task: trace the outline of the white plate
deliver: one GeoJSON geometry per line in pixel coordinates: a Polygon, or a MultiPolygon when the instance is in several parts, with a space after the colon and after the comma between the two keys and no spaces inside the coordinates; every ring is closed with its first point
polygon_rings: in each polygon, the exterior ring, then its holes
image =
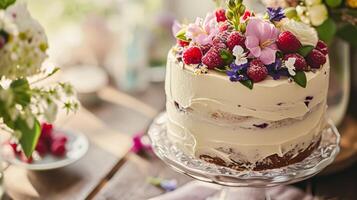
{"type": "Polygon", "coordinates": [[[14,165],[18,166],[23,167],[30,170],[37,170],[39,171],[44,170],[48,170],[60,168],[71,164],[77,161],[85,155],[88,150],[89,146],[89,142],[87,138],[84,134],[70,130],[56,129],[55,128],[54,133],[59,132],[64,134],[68,137],[68,141],[66,145],[67,150],[66,155],[62,157],[58,157],[54,156],[49,153],[44,156],[41,160],[35,160],[31,163],[24,162],[17,156],[6,157],[5,159],[10,165],[14,165]]]}

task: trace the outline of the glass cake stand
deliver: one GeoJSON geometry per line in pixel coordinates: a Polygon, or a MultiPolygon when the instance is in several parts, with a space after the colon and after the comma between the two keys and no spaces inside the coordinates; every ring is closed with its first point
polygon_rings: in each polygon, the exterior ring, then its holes
{"type": "Polygon", "coordinates": [[[302,161],[282,168],[259,171],[239,171],[229,168],[209,163],[199,159],[185,152],[180,147],[169,140],[167,136],[166,122],[167,118],[166,113],[160,113],[154,120],[148,131],[148,134],[151,140],[154,152],[161,159],[168,165],[179,172],[201,181],[217,184],[222,186],[237,187],[245,187],[264,188],[293,183],[312,177],[318,173],[333,162],[340,149],[339,146],[340,136],[337,129],[330,121],[327,128],[323,130],[321,142],[318,148],[308,157],[302,161]]]}

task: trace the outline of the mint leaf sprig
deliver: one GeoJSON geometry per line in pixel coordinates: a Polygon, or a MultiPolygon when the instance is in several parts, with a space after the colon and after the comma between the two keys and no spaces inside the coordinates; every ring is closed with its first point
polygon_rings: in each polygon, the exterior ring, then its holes
{"type": "Polygon", "coordinates": [[[243,5],[242,0],[229,0],[228,3],[228,8],[226,12],[226,16],[229,22],[234,26],[235,30],[242,32],[244,32],[245,26],[245,25],[240,23],[240,19],[242,15],[243,16],[246,9],[245,5],[243,5]]]}

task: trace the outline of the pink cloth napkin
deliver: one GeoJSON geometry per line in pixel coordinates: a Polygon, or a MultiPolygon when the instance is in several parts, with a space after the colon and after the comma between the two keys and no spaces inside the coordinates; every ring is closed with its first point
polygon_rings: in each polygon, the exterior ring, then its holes
{"type": "Polygon", "coordinates": [[[263,200],[267,199],[278,200],[315,200],[319,199],[305,193],[301,190],[292,186],[280,186],[272,188],[263,189],[255,188],[234,188],[226,189],[223,197],[221,196],[222,186],[220,186],[213,184],[196,181],[192,181],[179,188],[174,191],[149,199],[152,200],[204,200],[219,199],[218,197],[229,200],[263,200]]]}

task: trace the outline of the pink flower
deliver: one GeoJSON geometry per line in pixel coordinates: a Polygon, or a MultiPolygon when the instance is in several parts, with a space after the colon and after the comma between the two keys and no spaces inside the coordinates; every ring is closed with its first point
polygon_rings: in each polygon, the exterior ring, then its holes
{"type": "Polygon", "coordinates": [[[271,64],[275,62],[276,56],[277,46],[275,42],[279,34],[278,28],[277,30],[274,25],[261,19],[257,18],[250,18],[247,25],[246,30],[246,39],[245,43],[246,47],[250,50],[250,54],[259,59],[266,65],[271,64]]]}
{"type": "Polygon", "coordinates": [[[140,133],[135,134],[132,139],[132,145],[131,152],[135,153],[139,153],[147,151],[152,151],[151,146],[146,140],[145,142],[146,137],[143,132],[138,132],[140,133]]]}
{"type": "Polygon", "coordinates": [[[172,28],[172,32],[175,37],[176,35],[182,28],[182,26],[176,19],[173,23],[172,28]]]}
{"type": "Polygon", "coordinates": [[[213,37],[218,34],[219,30],[219,27],[214,14],[210,13],[208,13],[204,21],[202,18],[196,18],[196,19],[195,23],[191,24],[188,25],[185,37],[188,38],[192,40],[192,41],[201,45],[204,45],[212,43],[213,37]]]}

